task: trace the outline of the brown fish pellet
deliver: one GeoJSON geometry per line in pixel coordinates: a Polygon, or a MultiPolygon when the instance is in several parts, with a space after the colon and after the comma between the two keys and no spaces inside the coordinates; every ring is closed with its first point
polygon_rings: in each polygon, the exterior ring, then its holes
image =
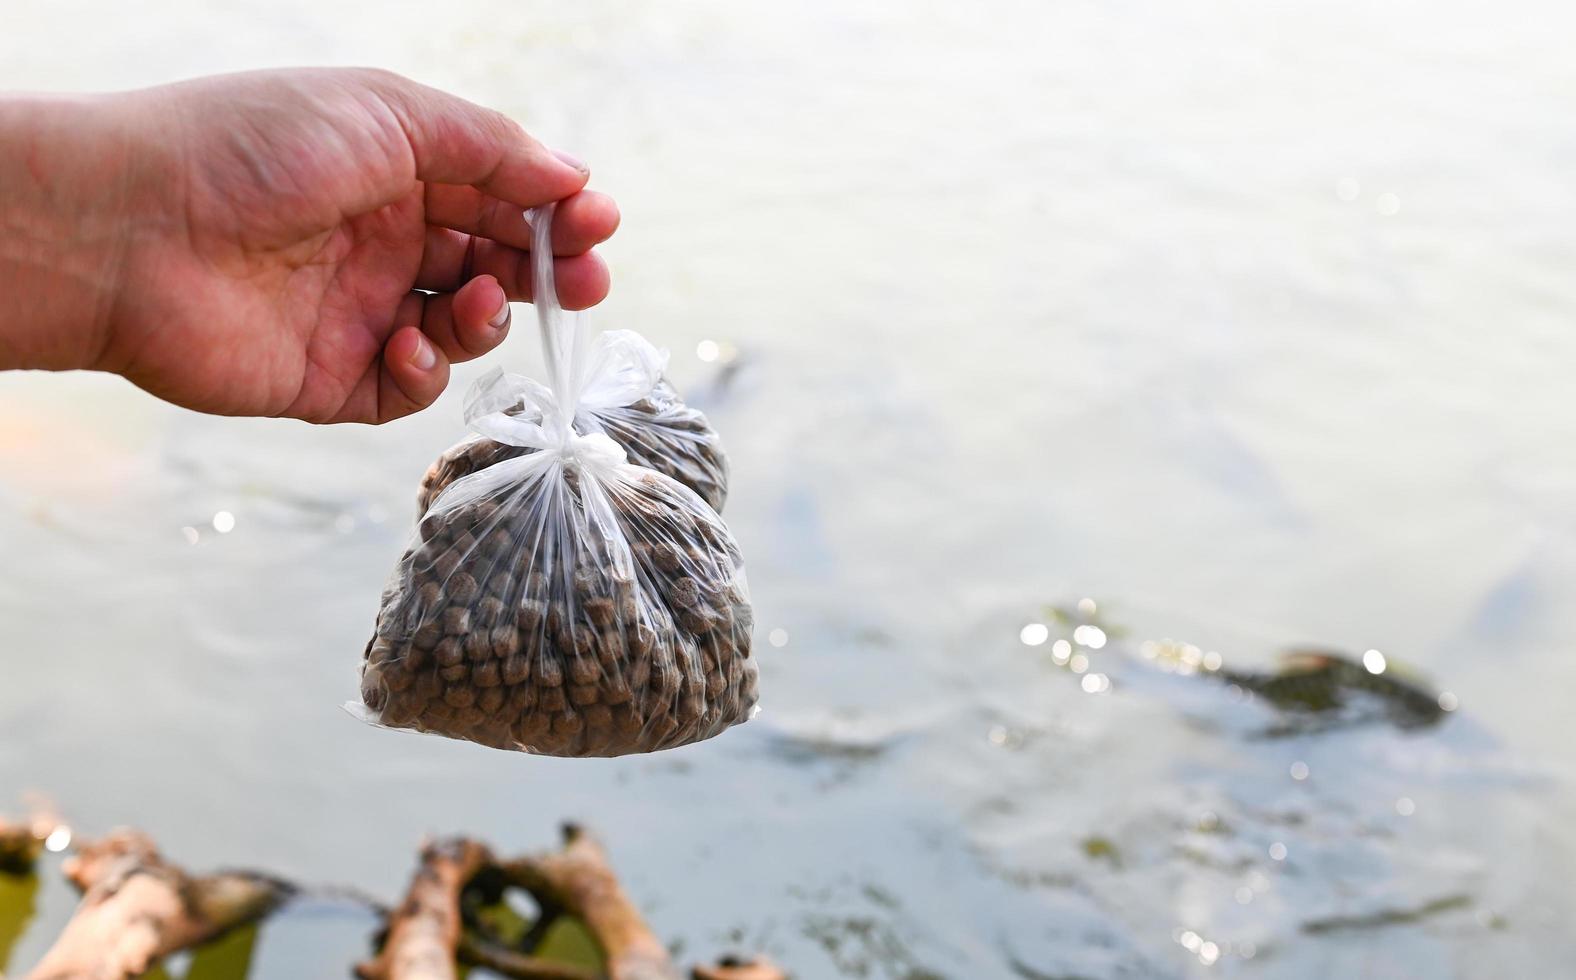
{"type": "Polygon", "coordinates": [[[401,692],[410,688],[415,679],[415,674],[402,660],[389,664],[383,674],[388,690],[392,692],[401,692]]]}
{"type": "Polygon", "coordinates": [[[709,606],[703,603],[697,602],[696,604],[676,611],[677,618],[686,630],[693,635],[702,636],[710,632],[718,624],[718,616],[709,606]]]}
{"type": "Polygon", "coordinates": [[[506,688],[495,686],[491,686],[482,692],[476,706],[490,718],[495,718],[500,715],[506,703],[508,697],[506,688]]]}
{"type": "Polygon", "coordinates": [[[556,712],[565,710],[569,703],[562,687],[539,688],[538,707],[542,710],[548,712],[556,712]]]}
{"type": "MultiPolygon", "coordinates": [[[[502,622],[507,608],[505,602],[500,598],[490,593],[476,603],[475,608],[478,625],[491,627],[502,622]]],[[[510,622],[511,628],[514,623],[510,622]]]]}
{"type": "Polygon", "coordinates": [[[663,542],[652,545],[650,553],[654,564],[664,572],[679,572],[683,566],[683,554],[679,548],[670,543],[663,542]]]}
{"type": "Polygon", "coordinates": [[[444,592],[438,583],[429,581],[424,583],[418,590],[418,600],[421,609],[431,611],[438,609],[442,605],[444,592]]]}
{"type": "Polygon", "coordinates": [[[528,679],[530,675],[530,658],[517,652],[504,659],[502,667],[502,678],[505,683],[512,685],[520,684],[528,679]]]}
{"type": "Polygon", "coordinates": [[[436,672],[425,672],[418,674],[412,686],[413,696],[423,702],[428,702],[436,698],[440,697],[444,686],[442,678],[436,672]]]}
{"type": "Polygon", "coordinates": [[[415,631],[412,637],[412,645],[418,649],[425,650],[432,650],[439,644],[444,635],[442,624],[437,622],[426,622],[415,631]]]}
{"type": "MultiPolygon", "coordinates": [[[[518,621],[519,629],[527,631],[534,630],[542,624],[546,616],[547,606],[545,601],[527,598],[522,601],[519,607],[518,621]]],[[[545,590],[545,579],[539,590],[545,590]]]]}
{"type": "Polygon", "coordinates": [[[595,596],[583,601],[583,608],[593,624],[600,629],[610,626],[614,623],[618,610],[613,598],[602,596],[595,596]]]}
{"type": "Polygon", "coordinates": [[[392,727],[406,727],[414,721],[425,704],[425,699],[410,693],[390,694],[382,710],[382,722],[392,727]]]}
{"type": "Polygon", "coordinates": [[[527,684],[511,687],[505,707],[505,711],[512,717],[517,717],[531,711],[537,706],[538,700],[537,690],[534,686],[527,684]]]}
{"type": "Polygon", "coordinates": [[[676,607],[682,609],[691,608],[701,601],[702,591],[700,584],[695,578],[680,575],[672,580],[669,596],[671,603],[676,607]]]}
{"type": "Polygon", "coordinates": [[[450,576],[444,586],[446,594],[451,602],[462,605],[471,603],[477,596],[479,592],[479,585],[475,577],[468,572],[462,570],[456,572],[450,576]]]}
{"type": "Polygon", "coordinates": [[[614,730],[617,735],[628,739],[638,734],[644,725],[644,719],[630,706],[621,704],[612,708],[612,717],[614,730]]]}
{"type": "Polygon", "coordinates": [[[386,705],[389,691],[380,668],[373,666],[368,666],[363,670],[361,686],[363,703],[374,712],[381,712],[386,705]]]}
{"type": "Polygon", "coordinates": [[[537,740],[548,733],[551,727],[551,716],[545,713],[537,712],[530,712],[520,716],[513,727],[513,732],[518,743],[530,751],[537,740]]]}
{"type": "Polygon", "coordinates": [[[615,672],[603,678],[600,688],[602,703],[611,706],[621,705],[631,700],[633,694],[626,680],[622,675],[615,672]]]}
{"type": "Polygon", "coordinates": [[[590,656],[582,657],[578,656],[570,661],[569,668],[570,680],[577,685],[592,685],[602,676],[602,666],[600,660],[590,656]]]}
{"type": "Polygon", "coordinates": [[[473,662],[485,660],[492,656],[492,645],[489,633],[484,631],[475,631],[464,636],[462,644],[466,658],[473,662]]]}
{"type": "Polygon", "coordinates": [[[555,651],[539,659],[535,673],[538,686],[555,688],[561,686],[563,682],[563,666],[561,658],[555,651]]]}
{"type": "Polygon", "coordinates": [[[446,580],[452,576],[459,567],[463,554],[455,549],[444,550],[433,560],[431,568],[438,578],[446,580]]]}
{"type": "Polygon", "coordinates": [[[463,642],[459,636],[446,636],[437,646],[434,651],[436,663],[441,667],[449,667],[460,663],[464,658],[463,642]]]}
{"type": "Polygon", "coordinates": [[[519,651],[521,644],[520,635],[514,624],[506,624],[493,627],[488,635],[492,653],[495,658],[502,660],[509,658],[519,651]]]}
{"type": "Polygon", "coordinates": [[[511,550],[512,542],[512,536],[508,528],[499,526],[489,531],[481,544],[482,553],[487,557],[496,558],[503,556],[511,550]]]}
{"type": "MultiPolygon", "coordinates": [[[[649,656],[643,656],[636,654],[625,676],[626,684],[635,691],[642,691],[648,686],[652,668],[652,661],[649,656]]],[[[672,669],[670,665],[663,664],[660,669],[672,669]]]]}
{"type": "MultiPolygon", "coordinates": [[[[431,541],[442,536],[446,529],[446,521],[442,516],[435,514],[429,514],[419,522],[418,531],[419,538],[424,542],[431,541]]],[[[425,505],[420,509],[425,512],[429,509],[425,505]]]]}
{"type": "Polygon", "coordinates": [[[496,661],[490,660],[473,668],[470,674],[471,683],[479,689],[490,688],[496,688],[501,682],[501,675],[500,664],[496,661]]]}

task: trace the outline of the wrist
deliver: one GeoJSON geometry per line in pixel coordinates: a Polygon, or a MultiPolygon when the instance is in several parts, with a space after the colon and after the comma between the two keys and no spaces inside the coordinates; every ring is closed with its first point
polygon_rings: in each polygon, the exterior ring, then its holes
{"type": "Polygon", "coordinates": [[[133,141],[115,96],[0,96],[0,367],[63,370],[100,367],[109,343],[132,224],[131,201],[136,183],[133,141]]]}

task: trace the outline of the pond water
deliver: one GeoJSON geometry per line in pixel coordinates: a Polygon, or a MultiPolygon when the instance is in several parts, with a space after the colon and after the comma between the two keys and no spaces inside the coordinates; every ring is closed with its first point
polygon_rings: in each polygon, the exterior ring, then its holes
{"type": "MultiPolygon", "coordinates": [[[[1547,2],[1328,2],[873,4],[388,3],[378,7],[249,0],[233,4],[31,5],[8,11],[0,43],[0,87],[92,90],[274,63],[377,63],[500,107],[587,161],[626,216],[608,254],[616,285],[593,323],[637,329],[673,352],[672,377],[723,433],[735,466],[727,519],[746,549],[757,610],[764,711],[753,723],[683,751],[606,761],[543,760],[369,728],[342,713],[389,565],[402,550],[422,469],[461,433],[459,396],[485,365],[468,366],[434,410],[379,430],[204,418],[154,402],[114,378],[11,374],[0,385],[0,810],[46,791],[82,834],[135,824],[188,866],[257,865],[308,883],[398,895],[424,833],[475,833],[507,851],[549,847],[566,817],[593,825],[657,931],[691,961],[734,948],[765,951],[803,978],[1552,976],[1575,959],[1576,803],[1569,708],[1576,632],[1576,276],[1576,63],[1568,55],[1576,8],[1547,2]],[[1268,675],[1281,649],[1381,650],[1388,678],[1411,675],[1452,709],[1407,726],[1369,692],[1320,725],[1220,673],[1268,675]]],[[[250,956],[252,978],[340,977],[367,948],[370,916],[324,896],[266,923],[250,956]]],[[[0,947],[23,972],[70,914],[73,897],[49,862],[36,882],[0,882],[0,947]]],[[[532,331],[520,327],[492,362],[539,368],[532,331]]]]}

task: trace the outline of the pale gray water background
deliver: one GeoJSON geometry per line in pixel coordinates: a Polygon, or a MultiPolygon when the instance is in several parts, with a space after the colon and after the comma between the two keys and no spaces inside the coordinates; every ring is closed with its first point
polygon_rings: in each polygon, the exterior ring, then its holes
{"type": "MultiPolygon", "coordinates": [[[[1570,701],[1576,674],[1576,333],[1576,7],[1552,2],[1087,2],[948,4],[248,3],[7,4],[0,13],[0,87],[122,88],[220,70],[293,63],[376,63],[500,107],[587,160],[626,218],[607,249],[616,288],[593,322],[637,329],[674,352],[672,375],[725,434],[736,473],[726,517],[745,547],[758,607],[765,712],[752,724],[690,750],[612,761],[541,760],[363,727],[341,712],[389,565],[402,549],[420,472],[461,431],[458,402],[473,365],[432,412],[379,430],[205,418],[170,408],[104,376],[0,376],[0,808],[17,809],[23,789],[46,790],[84,833],[134,823],[191,867],[241,864],[397,896],[422,833],[469,831],[510,850],[549,846],[566,816],[593,824],[658,931],[696,958],[736,946],[767,951],[802,977],[1477,977],[1562,975],[1576,959],[1576,822],[1570,701]],[[1408,733],[1381,725],[1282,739],[1256,737],[1269,715],[1209,681],[1159,673],[1134,654],[1143,638],[1185,638],[1248,668],[1299,641],[1387,653],[1460,697],[1443,725],[1408,733]],[[1019,630],[1085,595],[1130,632],[1091,656],[1113,688],[1092,695],[1019,630]],[[695,352],[706,338],[738,351],[730,387],[695,352]]],[[[340,977],[364,950],[370,919],[324,902],[264,926],[253,977],[340,977]]],[[[73,901],[51,863],[13,970],[37,958],[73,901]]],[[[538,365],[530,318],[490,363],[538,365]]]]}

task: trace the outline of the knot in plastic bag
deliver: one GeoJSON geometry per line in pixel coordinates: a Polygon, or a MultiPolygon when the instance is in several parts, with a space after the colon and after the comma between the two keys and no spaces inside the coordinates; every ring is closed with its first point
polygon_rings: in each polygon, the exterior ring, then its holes
{"type": "Polygon", "coordinates": [[[493,369],[474,384],[467,398],[465,419],[473,430],[498,442],[548,452],[594,464],[617,465],[627,460],[624,448],[602,432],[581,433],[563,419],[563,411],[551,390],[528,378],[493,369]]]}
{"type": "Polygon", "coordinates": [[[560,451],[564,455],[580,461],[606,466],[615,466],[627,462],[627,454],[623,447],[606,434],[598,432],[587,434],[572,434],[567,443],[560,451]]]}

